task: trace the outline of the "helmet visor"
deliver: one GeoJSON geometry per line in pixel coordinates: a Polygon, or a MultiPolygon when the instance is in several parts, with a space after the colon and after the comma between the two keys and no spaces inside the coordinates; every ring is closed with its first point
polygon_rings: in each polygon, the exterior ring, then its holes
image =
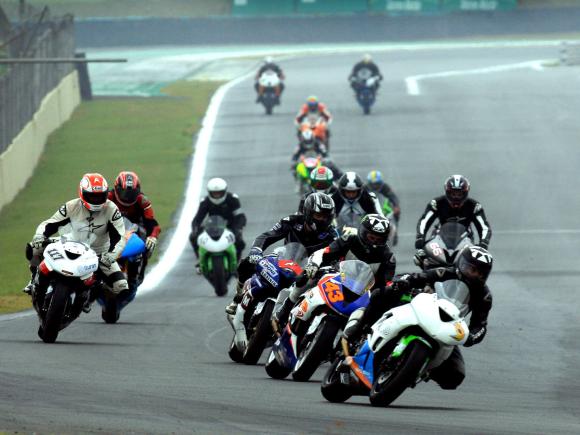
{"type": "Polygon", "coordinates": [[[323,229],[328,228],[328,227],[331,223],[333,218],[333,213],[314,212],[312,216],[312,221],[316,224],[319,229],[323,229]]]}
{"type": "Polygon", "coordinates": [[[226,191],[212,191],[208,194],[214,199],[220,199],[225,196],[226,191]]]}
{"type": "Polygon", "coordinates": [[[462,190],[450,190],[446,192],[446,196],[448,200],[451,204],[456,206],[460,205],[464,202],[467,197],[467,192],[462,190]]]}
{"type": "Polygon", "coordinates": [[[342,189],[342,193],[344,197],[350,200],[353,200],[359,197],[361,191],[360,189],[354,190],[350,190],[342,189]]]}
{"type": "Polygon", "coordinates": [[[309,112],[314,112],[318,110],[318,103],[316,102],[308,102],[307,104],[309,112]]]}
{"type": "Polygon", "coordinates": [[[88,203],[92,205],[101,205],[105,203],[107,199],[108,195],[108,191],[98,192],[93,192],[83,191],[83,199],[88,203]]]}
{"type": "Polygon", "coordinates": [[[115,191],[117,196],[120,201],[126,204],[132,204],[136,202],[139,191],[135,189],[128,189],[116,188],[115,191]]]}
{"type": "Polygon", "coordinates": [[[378,246],[385,246],[387,243],[388,236],[385,234],[378,234],[367,231],[363,231],[363,235],[362,233],[363,239],[367,245],[378,246]]]}
{"type": "Polygon", "coordinates": [[[481,270],[476,266],[470,263],[462,257],[461,257],[459,261],[458,267],[461,274],[467,281],[484,283],[486,281],[488,272],[487,274],[481,270]]]}

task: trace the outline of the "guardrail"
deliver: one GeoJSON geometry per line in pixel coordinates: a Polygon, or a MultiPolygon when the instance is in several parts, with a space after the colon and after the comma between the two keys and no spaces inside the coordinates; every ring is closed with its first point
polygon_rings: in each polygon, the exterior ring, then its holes
{"type": "Polygon", "coordinates": [[[576,65],[580,65],[580,42],[575,42],[563,41],[560,47],[560,63],[564,65],[572,66],[576,65]]]}
{"type": "MultiPolygon", "coordinates": [[[[58,85],[64,77],[70,74],[75,68],[74,64],[68,63],[38,63],[30,64],[18,63],[8,67],[7,71],[0,75],[0,154],[4,152],[13,140],[30,120],[38,109],[44,97],[58,85]]],[[[6,56],[34,58],[67,58],[74,57],[75,46],[74,37],[74,27],[72,15],[63,18],[42,20],[32,25],[28,24],[15,29],[12,34],[4,38],[5,42],[2,46],[6,56]]]]}

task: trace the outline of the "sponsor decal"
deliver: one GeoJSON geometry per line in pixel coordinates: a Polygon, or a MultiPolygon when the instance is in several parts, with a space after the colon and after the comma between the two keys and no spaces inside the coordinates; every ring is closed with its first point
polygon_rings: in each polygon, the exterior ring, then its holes
{"type": "Polygon", "coordinates": [[[451,337],[458,341],[462,341],[464,339],[465,335],[465,331],[462,326],[460,322],[455,322],[454,325],[456,331],[456,335],[451,337]]]}
{"type": "Polygon", "coordinates": [[[113,215],[112,220],[113,221],[114,221],[118,220],[122,218],[122,216],[118,209],[116,210],[115,211],[113,215]]]}
{"type": "Polygon", "coordinates": [[[66,204],[62,205],[59,209],[59,213],[64,217],[68,216],[67,215],[67,213],[66,204]]]}

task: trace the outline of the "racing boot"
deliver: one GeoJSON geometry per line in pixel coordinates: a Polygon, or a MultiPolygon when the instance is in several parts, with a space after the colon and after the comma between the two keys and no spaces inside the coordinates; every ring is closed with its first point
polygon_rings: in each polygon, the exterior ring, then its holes
{"type": "Polygon", "coordinates": [[[34,284],[32,278],[22,290],[22,292],[27,293],[25,294],[31,295],[34,290],[34,284]]]}
{"type": "Polygon", "coordinates": [[[235,332],[234,339],[233,338],[234,344],[239,351],[243,354],[247,346],[247,336],[245,327],[243,322],[246,310],[241,303],[237,308],[234,317],[232,321],[232,325],[235,332]]]}
{"type": "Polygon", "coordinates": [[[239,281],[238,280],[235,291],[236,293],[234,297],[232,302],[226,306],[225,310],[226,314],[231,315],[237,314],[236,313],[236,309],[238,305],[241,301],[243,294],[243,283],[239,281]]]}
{"type": "Polygon", "coordinates": [[[294,304],[288,296],[280,308],[274,314],[272,323],[274,330],[277,334],[282,332],[288,320],[289,315],[292,308],[294,304]]]}

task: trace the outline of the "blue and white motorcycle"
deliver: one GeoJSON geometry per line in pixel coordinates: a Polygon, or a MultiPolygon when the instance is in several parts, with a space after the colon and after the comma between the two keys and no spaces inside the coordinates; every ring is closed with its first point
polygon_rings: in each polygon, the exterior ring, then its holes
{"type": "Polygon", "coordinates": [[[265,369],[269,376],[276,379],[283,379],[291,373],[295,381],[308,381],[322,362],[330,359],[340,336],[339,334],[351,313],[360,308],[369,305],[369,291],[374,284],[374,277],[370,266],[359,260],[348,260],[340,263],[338,269],[330,270],[320,278],[317,285],[304,294],[292,310],[288,324],[272,347],[265,369]]]}
{"type": "Polygon", "coordinates": [[[307,258],[307,251],[300,243],[288,243],[283,247],[277,248],[274,253],[263,257],[256,265],[256,273],[244,283],[244,294],[241,302],[237,307],[235,315],[228,315],[228,319],[234,331],[234,335],[228,352],[231,359],[236,362],[242,362],[246,364],[256,364],[264,350],[274,339],[274,333],[271,322],[271,316],[274,311],[278,296],[281,291],[291,286],[303,272],[303,264],[307,258]]]}
{"type": "Polygon", "coordinates": [[[362,79],[360,78],[353,78],[354,86],[356,90],[356,95],[357,101],[362,108],[365,115],[370,114],[371,108],[375,102],[376,98],[376,91],[379,78],[378,76],[373,76],[371,77],[362,79]]]}

